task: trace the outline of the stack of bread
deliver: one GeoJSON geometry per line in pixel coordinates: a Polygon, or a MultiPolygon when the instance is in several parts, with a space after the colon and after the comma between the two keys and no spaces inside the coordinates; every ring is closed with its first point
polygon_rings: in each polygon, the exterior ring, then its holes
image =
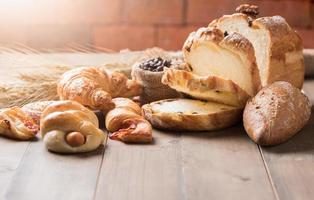
{"type": "Polygon", "coordinates": [[[157,128],[173,130],[200,131],[221,129],[233,125],[242,119],[242,112],[245,108],[243,119],[245,128],[252,139],[258,144],[267,145],[277,144],[285,141],[299,131],[308,122],[311,111],[311,105],[308,99],[301,91],[304,79],[304,67],[302,51],[302,41],[295,31],[291,29],[283,17],[277,16],[256,18],[259,13],[258,7],[246,4],[238,7],[235,14],[224,16],[211,22],[208,27],[203,27],[190,34],[183,47],[184,60],[189,70],[166,69],[161,82],[172,88],[187,95],[193,99],[173,99],[163,100],[144,105],[143,109],[145,117],[157,128]]]}
{"type": "Polygon", "coordinates": [[[0,110],[0,135],[20,140],[30,140],[36,137],[36,133],[40,131],[46,148],[51,151],[63,153],[77,153],[95,150],[106,141],[107,136],[101,129],[97,117],[93,111],[100,110],[107,118],[100,123],[105,124],[111,139],[134,143],[147,143],[152,142],[152,127],[176,131],[207,131],[225,128],[233,125],[243,119],[244,128],[253,141],[262,145],[272,145],[282,143],[297,133],[309,120],[311,112],[311,104],[308,99],[301,91],[304,79],[304,67],[302,51],[302,41],[296,32],[292,30],[285,20],[279,16],[257,18],[259,8],[249,5],[242,5],[237,8],[237,13],[224,16],[210,23],[208,27],[203,27],[190,34],[183,47],[183,55],[184,61],[175,62],[164,58],[154,58],[134,65],[132,75],[134,80],[129,80],[124,74],[112,72],[95,67],[82,67],[68,71],[60,78],[57,89],[60,101],[48,101],[31,103],[21,108],[15,107],[0,110]],[[141,107],[129,98],[140,96],[143,103],[148,103],[141,107]]]}

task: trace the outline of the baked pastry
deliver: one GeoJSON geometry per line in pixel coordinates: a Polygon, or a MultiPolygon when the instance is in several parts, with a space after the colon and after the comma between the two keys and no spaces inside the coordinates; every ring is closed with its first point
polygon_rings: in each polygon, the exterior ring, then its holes
{"type": "Polygon", "coordinates": [[[156,128],[177,131],[207,131],[216,130],[228,127],[233,125],[241,119],[242,109],[222,104],[211,102],[207,102],[198,100],[184,99],[168,99],[154,102],[147,104],[142,107],[145,118],[156,128]]]}
{"type": "MultiPolygon", "coordinates": [[[[224,34],[224,32],[216,28],[209,27],[207,28],[201,28],[196,31],[191,33],[185,43],[183,49],[184,57],[187,64],[190,65],[192,72],[197,75],[206,77],[209,76],[216,76],[233,82],[237,85],[249,95],[254,96],[261,87],[259,75],[254,54],[254,49],[251,43],[244,37],[237,33],[224,34]]],[[[228,83],[224,84],[228,86],[228,83]]]]}
{"type": "Polygon", "coordinates": [[[280,81],[265,87],[252,99],[246,105],[243,116],[244,127],[251,139],[255,142],[261,145],[275,145],[284,142],[300,131],[310,118],[311,112],[311,104],[308,98],[297,88],[296,88],[287,82],[280,81]]]}
{"type": "Polygon", "coordinates": [[[18,107],[14,107],[10,108],[0,109],[0,135],[3,135],[7,137],[19,140],[30,140],[35,138],[39,128],[38,126],[32,118],[24,112],[18,107]]]}
{"type": "Polygon", "coordinates": [[[140,106],[131,100],[126,98],[116,98],[112,100],[115,104],[115,108],[107,113],[105,122],[107,130],[110,132],[109,137],[110,139],[119,140],[128,143],[147,143],[152,142],[152,128],[150,124],[142,115],[140,106]]]}
{"type": "Polygon", "coordinates": [[[73,100],[78,102],[85,106],[91,107],[91,109],[107,111],[113,108],[115,106],[111,100],[115,97],[127,97],[138,96],[141,92],[141,85],[133,80],[128,80],[126,76],[120,73],[116,72],[110,72],[105,70],[101,70],[95,67],[81,67],[69,71],[63,74],[58,84],[58,94],[62,100],[73,100]]]}
{"type": "Polygon", "coordinates": [[[39,102],[35,102],[24,105],[21,109],[28,115],[33,119],[38,126],[40,125],[40,118],[43,111],[46,107],[56,101],[37,101],[39,102]]]}
{"type": "Polygon", "coordinates": [[[283,17],[279,16],[266,17],[256,18],[258,13],[257,6],[243,5],[237,8],[238,13],[230,15],[225,15],[209,24],[210,27],[215,27],[222,30],[227,34],[232,34],[236,32],[242,35],[250,41],[254,47],[257,64],[263,87],[276,81],[285,81],[289,82],[296,87],[301,88],[304,80],[304,66],[302,50],[302,40],[298,35],[288,24],[283,17]]]}
{"type": "Polygon", "coordinates": [[[187,94],[193,98],[198,99],[212,101],[229,105],[243,108],[250,95],[236,84],[233,81],[216,76],[200,76],[193,73],[185,70],[167,69],[164,74],[162,78],[163,83],[180,92],[187,94]]]}
{"type": "Polygon", "coordinates": [[[82,105],[74,101],[59,101],[51,104],[42,112],[40,130],[44,142],[47,149],[54,152],[67,153],[75,153],[86,152],[94,150],[104,143],[106,139],[106,134],[97,127],[99,127],[98,120],[96,116],[93,112],[86,108],[82,105]]]}
{"type": "Polygon", "coordinates": [[[141,104],[143,104],[163,99],[180,97],[181,95],[180,93],[166,85],[162,84],[161,80],[164,73],[164,69],[166,69],[174,66],[171,60],[165,60],[159,57],[155,58],[136,63],[132,67],[132,75],[131,73],[133,79],[139,82],[143,85],[143,91],[140,96],[140,100],[141,104]]]}

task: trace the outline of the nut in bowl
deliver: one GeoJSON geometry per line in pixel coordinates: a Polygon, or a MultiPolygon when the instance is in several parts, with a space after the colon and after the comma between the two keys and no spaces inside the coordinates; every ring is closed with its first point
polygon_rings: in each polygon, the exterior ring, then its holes
{"type": "Polygon", "coordinates": [[[132,68],[132,78],[139,82],[143,85],[143,91],[140,96],[140,100],[142,104],[148,103],[154,101],[170,98],[174,98],[181,97],[181,94],[177,91],[162,83],[161,80],[165,69],[172,68],[181,67],[184,65],[180,65],[180,61],[164,59],[160,57],[150,59],[143,62],[135,63],[132,68]]]}

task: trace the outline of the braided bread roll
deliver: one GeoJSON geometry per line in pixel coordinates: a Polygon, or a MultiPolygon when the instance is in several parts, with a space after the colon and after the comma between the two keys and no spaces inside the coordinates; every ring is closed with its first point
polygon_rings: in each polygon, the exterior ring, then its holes
{"type": "Polygon", "coordinates": [[[3,135],[7,137],[19,140],[30,140],[36,137],[37,131],[38,133],[39,128],[35,121],[18,107],[14,107],[10,108],[0,109],[0,135],[3,135]]]}
{"type": "Polygon", "coordinates": [[[112,100],[114,101],[116,107],[112,110],[107,113],[105,121],[107,130],[110,132],[110,139],[118,140],[129,143],[147,143],[152,142],[152,129],[151,125],[148,121],[143,118],[142,113],[140,106],[131,100],[126,98],[116,98],[112,100]]]}
{"type": "Polygon", "coordinates": [[[46,146],[48,150],[55,152],[66,153],[75,153],[86,152],[94,150],[100,146],[106,139],[105,133],[99,129],[98,119],[96,115],[91,111],[80,104],[76,102],[72,101],[60,101],[50,104],[43,112],[41,118],[41,124],[40,128],[42,137],[46,146]]]}
{"type": "Polygon", "coordinates": [[[95,67],[81,67],[69,71],[63,74],[58,84],[57,90],[61,100],[71,100],[76,101],[84,105],[97,110],[108,111],[114,107],[114,103],[112,102],[112,98],[117,97],[127,97],[138,96],[141,92],[141,85],[135,81],[129,79],[124,75],[120,73],[116,72],[110,72],[105,70],[101,70],[95,67]]]}

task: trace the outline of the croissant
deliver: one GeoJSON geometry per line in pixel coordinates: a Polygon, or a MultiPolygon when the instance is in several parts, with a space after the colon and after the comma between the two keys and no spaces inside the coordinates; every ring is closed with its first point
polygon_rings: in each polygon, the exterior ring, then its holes
{"type": "Polygon", "coordinates": [[[11,108],[1,109],[0,112],[0,135],[3,135],[10,138],[21,140],[30,140],[34,138],[35,138],[37,132],[38,132],[39,128],[38,126],[32,118],[24,112],[18,107],[13,107],[11,108]]]}
{"type": "Polygon", "coordinates": [[[86,152],[94,150],[98,148],[106,139],[105,133],[98,128],[99,126],[97,116],[91,111],[82,105],[77,102],[73,101],[59,101],[50,104],[43,112],[41,116],[41,122],[40,129],[43,140],[47,149],[54,152],[65,153],[73,153],[86,152]]]}
{"type": "Polygon", "coordinates": [[[112,98],[117,97],[127,97],[138,96],[141,92],[141,85],[134,80],[130,80],[124,75],[120,73],[116,72],[110,72],[105,70],[101,70],[95,67],[81,67],[69,71],[63,74],[57,88],[58,94],[62,100],[73,100],[78,102],[85,106],[87,106],[92,109],[96,109],[104,111],[108,111],[114,107],[114,103],[112,102],[112,98]]]}
{"type": "Polygon", "coordinates": [[[115,104],[115,108],[107,113],[105,121],[106,127],[110,133],[109,138],[115,140],[119,140],[128,143],[147,143],[152,142],[152,128],[150,123],[142,117],[141,110],[140,106],[131,100],[126,98],[116,98],[112,100],[115,104]]]}

